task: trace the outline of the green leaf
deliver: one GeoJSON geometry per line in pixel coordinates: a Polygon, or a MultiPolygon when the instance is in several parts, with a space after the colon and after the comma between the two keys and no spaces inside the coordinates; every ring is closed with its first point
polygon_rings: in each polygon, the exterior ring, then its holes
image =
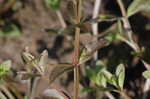
{"type": "Polygon", "coordinates": [[[118,87],[117,81],[117,77],[114,75],[113,74],[110,80],[108,80],[108,84],[109,83],[115,86],[116,87],[118,87]]]}
{"type": "Polygon", "coordinates": [[[41,54],[38,65],[41,71],[41,72],[45,72],[46,66],[48,62],[48,51],[46,50],[44,50],[41,54]]]}
{"type": "Polygon", "coordinates": [[[29,68],[32,72],[32,69],[35,68],[42,76],[45,72],[48,61],[48,54],[47,50],[45,50],[40,54],[42,55],[38,58],[34,58],[36,57],[32,55],[32,54],[27,51],[22,52],[22,56],[21,54],[22,58],[22,59],[24,63],[27,67],[28,70],[29,68]]]}
{"type": "Polygon", "coordinates": [[[83,22],[87,22],[85,21],[93,23],[106,22],[113,22],[118,20],[122,18],[120,17],[118,17],[113,15],[103,14],[104,15],[100,14],[98,17],[89,19],[90,18],[84,18],[87,19],[83,22]]]}
{"type": "Polygon", "coordinates": [[[11,68],[11,64],[12,64],[11,60],[6,60],[8,61],[5,61],[1,64],[7,67],[6,68],[10,69],[11,68]]]}
{"type": "Polygon", "coordinates": [[[28,52],[23,52],[21,56],[24,63],[25,64],[29,63],[30,62],[36,58],[30,53],[28,52]]]}
{"type": "Polygon", "coordinates": [[[93,92],[97,90],[96,88],[89,87],[85,87],[82,89],[82,93],[87,92],[93,92]]]}
{"type": "Polygon", "coordinates": [[[84,87],[82,91],[83,92],[89,92],[102,91],[112,91],[116,92],[118,91],[113,88],[106,88],[102,87],[98,88],[90,87],[84,87]]]}
{"type": "Polygon", "coordinates": [[[74,68],[75,67],[70,64],[63,64],[59,65],[55,67],[54,68],[51,72],[50,75],[50,79],[49,77],[50,83],[51,83],[62,74],[65,72],[66,72],[70,71],[74,69],[74,68]]]}
{"type": "Polygon", "coordinates": [[[125,72],[125,69],[123,64],[119,64],[117,67],[116,72],[115,71],[116,76],[119,76],[121,72],[125,72]]]}
{"type": "Polygon", "coordinates": [[[145,70],[147,71],[144,71],[142,75],[147,79],[150,79],[150,70],[145,70]]]}
{"type": "Polygon", "coordinates": [[[102,72],[99,72],[96,78],[98,78],[96,80],[96,84],[100,85],[101,86],[106,87],[107,83],[107,80],[102,72]]]}
{"type": "Polygon", "coordinates": [[[11,66],[11,62],[12,61],[8,60],[6,61],[1,64],[0,65],[0,77],[4,76],[5,75],[10,71],[11,66]]]}
{"type": "Polygon", "coordinates": [[[40,77],[42,75],[39,74],[27,72],[18,72],[17,74],[20,76],[21,80],[28,80],[30,78],[40,77]]]}
{"type": "Polygon", "coordinates": [[[53,34],[66,35],[72,35],[74,31],[75,27],[81,27],[83,25],[77,24],[78,25],[72,24],[74,25],[71,25],[65,28],[48,28],[43,31],[50,33],[48,34],[53,34]]]}
{"type": "Polygon", "coordinates": [[[117,23],[113,25],[108,29],[106,29],[108,30],[104,32],[106,33],[110,33],[106,36],[106,40],[107,40],[111,43],[114,41],[120,41],[121,40],[120,36],[121,38],[121,33],[119,32],[121,32],[120,28],[120,24],[121,24],[119,20],[118,23],[117,23]]]}
{"type": "Polygon", "coordinates": [[[150,11],[150,1],[148,0],[134,0],[130,5],[127,10],[127,13],[128,17],[129,17],[139,12],[140,11],[150,11]]]}
{"type": "Polygon", "coordinates": [[[133,51],[130,53],[134,56],[137,56],[142,58],[142,54],[144,53],[146,49],[143,47],[139,50],[137,51],[133,51]]]}
{"type": "Polygon", "coordinates": [[[103,67],[99,66],[97,66],[94,68],[87,67],[86,70],[86,74],[89,78],[89,79],[95,83],[97,83],[97,77],[98,73],[102,70],[103,67]]]}
{"type": "Polygon", "coordinates": [[[97,17],[102,20],[107,19],[113,19],[118,17],[112,15],[106,14],[101,14],[97,17]]]}
{"type": "Polygon", "coordinates": [[[106,70],[101,71],[103,72],[103,74],[107,80],[110,80],[113,75],[108,71],[106,70]]]}
{"type": "Polygon", "coordinates": [[[47,99],[70,99],[70,96],[68,95],[69,94],[64,91],[60,89],[48,88],[44,90],[42,95],[47,97],[47,99]]]}
{"type": "Polygon", "coordinates": [[[97,73],[93,70],[89,68],[87,70],[86,68],[86,73],[89,78],[91,81],[96,82],[97,73]]]}
{"type": "Polygon", "coordinates": [[[119,20],[117,21],[118,29],[119,33],[122,34],[123,32],[123,23],[122,25],[121,20],[119,20]]]}
{"type": "Polygon", "coordinates": [[[15,24],[8,24],[4,26],[0,32],[0,36],[4,36],[13,37],[17,37],[21,35],[21,31],[20,30],[15,24]]]}
{"type": "Polygon", "coordinates": [[[85,48],[83,48],[80,55],[79,60],[81,62],[86,59],[87,59],[88,55],[88,50],[85,48]]]}
{"type": "Polygon", "coordinates": [[[60,0],[45,0],[46,7],[51,8],[55,10],[58,10],[60,7],[60,0]]]}
{"type": "Polygon", "coordinates": [[[117,90],[113,88],[100,88],[97,90],[102,91],[104,92],[105,91],[112,91],[117,92],[117,90]]]}
{"type": "Polygon", "coordinates": [[[104,66],[105,67],[106,66],[104,62],[102,60],[98,60],[97,62],[96,60],[96,66],[104,66]]]}
{"type": "Polygon", "coordinates": [[[122,64],[118,65],[118,66],[116,70],[116,74],[118,82],[118,88],[119,86],[122,90],[123,88],[125,76],[125,68],[123,64],[122,64]]]}
{"type": "Polygon", "coordinates": [[[121,72],[118,77],[118,85],[122,90],[123,88],[125,76],[125,72],[121,72]]]}
{"type": "Polygon", "coordinates": [[[109,34],[106,38],[110,43],[116,40],[116,33],[113,33],[109,34]]]}

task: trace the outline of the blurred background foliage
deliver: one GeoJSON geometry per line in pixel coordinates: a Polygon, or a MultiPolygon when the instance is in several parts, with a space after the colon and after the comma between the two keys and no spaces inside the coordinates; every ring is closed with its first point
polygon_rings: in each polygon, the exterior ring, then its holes
{"type": "MultiPolygon", "coordinates": [[[[74,16],[73,11],[73,6],[71,0],[0,0],[0,62],[2,63],[0,68],[0,77],[9,71],[10,67],[8,68],[3,68],[5,64],[4,60],[12,59],[13,63],[11,68],[14,74],[13,73],[12,77],[16,77],[14,83],[19,83],[21,82],[15,82],[18,78],[15,73],[18,71],[25,69],[24,65],[21,59],[20,54],[25,46],[29,46],[31,52],[36,56],[40,55],[45,49],[48,51],[48,64],[71,63],[71,56],[73,51],[74,29],[76,27],[81,27],[81,40],[85,40],[85,42],[92,40],[95,36],[91,39],[83,35],[88,34],[92,34],[91,24],[98,23],[98,31],[99,35],[104,35],[103,39],[107,40],[108,45],[98,50],[98,59],[96,60],[91,59],[85,63],[83,65],[80,69],[81,76],[80,85],[81,86],[80,99],[97,99],[99,98],[106,99],[107,93],[104,93],[108,91],[117,99],[122,99],[117,91],[124,89],[124,93],[125,93],[132,99],[142,99],[143,95],[144,95],[143,88],[145,84],[145,78],[150,78],[150,74],[149,70],[145,71],[146,69],[142,62],[150,63],[149,56],[150,58],[150,33],[150,0],[123,0],[123,3],[127,12],[127,18],[129,19],[133,32],[133,37],[140,49],[136,51],[126,42],[128,38],[126,34],[127,30],[123,26],[122,15],[119,6],[115,0],[103,0],[101,5],[98,17],[94,19],[92,17],[94,4],[95,0],[83,0],[82,13],[82,19],[80,24],[75,24],[74,16]]],[[[54,77],[57,78],[53,86],[64,89],[72,96],[73,94],[72,90],[73,82],[73,72],[71,72],[62,74],[60,77],[54,77]]],[[[36,96],[38,97],[41,91],[49,87],[48,83],[45,79],[43,82],[39,82],[39,88],[42,90],[37,92],[36,96]]],[[[49,74],[53,68],[53,66],[49,64],[49,69],[47,74],[49,74]]],[[[18,90],[24,94],[26,86],[18,90]]],[[[81,42],[81,48],[86,46],[87,44],[81,42]]],[[[93,45],[98,44],[101,42],[88,45],[93,45]]],[[[60,70],[58,73],[65,72],[60,70]]],[[[148,94],[147,99],[149,99],[150,97],[148,94]]],[[[6,61],[7,64],[11,62],[6,61]]],[[[149,93],[149,89],[148,91],[144,93],[149,93]]],[[[17,87],[17,84],[13,85],[17,87]]]]}

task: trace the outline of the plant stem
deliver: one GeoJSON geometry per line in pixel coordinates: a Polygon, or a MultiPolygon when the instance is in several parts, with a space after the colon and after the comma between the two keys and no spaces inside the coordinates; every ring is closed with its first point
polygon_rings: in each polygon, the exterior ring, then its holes
{"type": "Polygon", "coordinates": [[[31,78],[27,80],[27,94],[26,95],[27,99],[30,99],[31,95],[31,78]]]}
{"type": "Polygon", "coordinates": [[[64,28],[68,27],[67,26],[63,17],[62,12],[61,14],[60,10],[57,10],[56,13],[60,22],[62,27],[64,28]]]}
{"type": "MultiPolygon", "coordinates": [[[[126,43],[130,45],[136,53],[138,50],[139,52],[140,48],[137,43],[133,40],[133,36],[132,38],[133,33],[130,23],[128,19],[128,17],[124,6],[122,0],[117,0],[118,3],[121,10],[121,12],[124,18],[123,19],[124,27],[126,30],[128,34],[129,41],[125,40],[128,41],[126,43]]],[[[148,93],[144,91],[149,90],[150,86],[150,81],[148,80],[146,80],[144,87],[143,94],[144,92],[143,99],[146,99],[147,97],[147,95],[148,93]]],[[[141,62],[144,64],[145,68],[149,69],[149,64],[148,64],[144,61],[141,62]]]]}
{"type": "Polygon", "coordinates": [[[122,0],[117,0],[119,6],[123,17],[124,28],[127,30],[127,34],[130,41],[132,41],[132,35],[133,33],[131,29],[131,26],[128,20],[127,13],[126,15],[126,10],[123,4],[122,0]]]}
{"type": "Polygon", "coordinates": [[[31,92],[30,93],[31,97],[30,95],[30,99],[34,99],[35,97],[37,84],[38,84],[39,77],[36,77],[32,79],[34,80],[30,83],[32,83],[31,87],[33,88],[30,88],[31,92]]]}
{"type": "Polygon", "coordinates": [[[115,99],[115,97],[109,92],[105,92],[105,95],[110,99],[115,99]]]}
{"type": "MultiPolygon", "coordinates": [[[[79,57],[80,51],[79,53],[80,49],[80,38],[79,40],[80,36],[80,29],[81,28],[77,27],[75,29],[75,46],[74,50],[73,63],[74,67],[75,65],[74,72],[74,99],[78,99],[79,87],[79,66],[77,65],[79,62],[79,57]]],[[[81,15],[81,8],[82,0],[76,0],[75,3],[75,10],[74,8],[75,12],[76,24],[79,24],[80,23],[81,15]]]]}
{"type": "Polygon", "coordinates": [[[10,99],[15,99],[15,98],[4,85],[1,85],[0,88],[8,97],[10,99]]]}
{"type": "Polygon", "coordinates": [[[0,91],[0,99],[7,99],[4,94],[0,91]]]}
{"type": "Polygon", "coordinates": [[[147,99],[149,89],[150,85],[150,80],[148,79],[147,79],[144,86],[143,93],[146,93],[144,94],[143,95],[142,99],[147,99]]]}
{"type": "MultiPolygon", "coordinates": [[[[96,18],[98,17],[96,16],[98,16],[101,4],[101,1],[103,0],[95,0],[94,8],[93,13],[93,19],[96,18]]],[[[92,30],[94,35],[98,35],[98,23],[93,23],[92,26],[92,30]]],[[[98,53],[97,51],[94,55],[94,59],[97,60],[98,54],[98,53]]]]}
{"type": "Polygon", "coordinates": [[[34,99],[36,91],[37,84],[39,79],[39,77],[34,77],[36,78],[31,78],[28,80],[28,84],[27,95],[27,99],[34,99]]]}
{"type": "Polygon", "coordinates": [[[78,99],[79,87],[79,67],[76,66],[74,69],[74,99],[78,99]]]}
{"type": "Polygon", "coordinates": [[[132,99],[122,90],[120,93],[123,98],[124,99],[132,99]]]}
{"type": "Polygon", "coordinates": [[[130,22],[129,22],[128,18],[125,7],[124,6],[122,0],[117,0],[117,2],[120,8],[123,18],[124,27],[127,33],[128,38],[131,43],[134,44],[135,48],[136,47],[135,51],[138,51],[140,49],[136,42],[134,40],[132,36],[133,36],[133,33],[130,22]]]}

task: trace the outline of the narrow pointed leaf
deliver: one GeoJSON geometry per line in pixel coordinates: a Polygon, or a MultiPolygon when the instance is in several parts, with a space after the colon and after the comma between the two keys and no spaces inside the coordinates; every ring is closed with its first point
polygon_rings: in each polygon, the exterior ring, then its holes
{"type": "Polygon", "coordinates": [[[124,65],[123,64],[119,64],[117,67],[116,72],[115,71],[116,76],[119,76],[120,73],[125,71],[124,65]]]}
{"type": "MultiPolygon", "coordinates": [[[[46,98],[47,99],[70,99],[70,96],[67,94],[69,93],[67,93],[62,90],[54,89],[50,88],[45,90],[44,89],[43,96],[47,97],[46,98]]],[[[45,98],[44,98],[44,99],[45,99],[45,98]]]]}
{"type": "Polygon", "coordinates": [[[51,83],[62,74],[65,72],[66,72],[70,71],[74,69],[74,68],[75,67],[70,64],[62,64],[64,65],[59,65],[55,67],[54,68],[51,72],[50,75],[50,79],[49,77],[50,83],[51,83]]]}
{"type": "Polygon", "coordinates": [[[98,17],[94,19],[90,19],[89,22],[95,22],[93,23],[104,22],[111,22],[116,21],[122,18],[123,17],[118,17],[111,15],[99,15],[98,17]]]}
{"type": "Polygon", "coordinates": [[[17,75],[18,73],[20,77],[18,77],[22,80],[28,80],[29,78],[40,77],[42,75],[34,73],[22,72],[17,72],[17,75]]]}
{"type": "Polygon", "coordinates": [[[45,3],[48,8],[51,8],[55,10],[58,10],[60,6],[60,1],[62,0],[45,0],[45,3]]]}
{"type": "Polygon", "coordinates": [[[122,90],[124,84],[125,74],[125,68],[123,64],[122,64],[118,65],[118,66],[116,70],[116,74],[118,82],[118,88],[119,86],[122,90]]]}
{"type": "MultiPolygon", "coordinates": [[[[108,41],[104,39],[101,39],[93,45],[96,45],[92,47],[91,48],[88,52],[88,49],[86,48],[84,49],[82,53],[81,52],[82,57],[80,57],[79,61],[79,65],[80,65],[86,62],[91,59],[94,53],[99,49],[104,47],[108,45],[108,41]]],[[[91,45],[92,45],[92,44],[91,43],[91,45]]]]}
{"type": "Polygon", "coordinates": [[[21,56],[24,63],[25,64],[29,63],[30,62],[36,58],[31,54],[28,52],[23,52],[21,56]]]}
{"type": "Polygon", "coordinates": [[[41,55],[40,57],[39,64],[38,65],[42,72],[44,72],[46,68],[46,66],[48,62],[48,54],[47,50],[44,50],[41,55]]]}
{"type": "Polygon", "coordinates": [[[47,64],[48,60],[48,54],[47,50],[44,50],[41,54],[39,62],[39,65],[43,65],[47,64]]]}
{"type": "Polygon", "coordinates": [[[143,10],[148,11],[150,11],[150,1],[148,0],[133,0],[133,1],[130,5],[127,10],[128,17],[129,17],[135,14],[140,11],[145,11],[143,10]]]}
{"type": "Polygon", "coordinates": [[[123,88],[125,76],[125,72],[124,71],[120,73],[118,77],[118,85],[122,90],[123,88]]]}
{"type": "Polygon", "coordinates": [[[79,25],[71,25],[65,28],[58,29],[56,28],[57,29],[51,28],[44,29],[44,31],[49,33],[52,34],[66,35],[72,35],[74,33],[74,29],[77,27],[81,27],[81,24],[77,24],[79,25]]]}

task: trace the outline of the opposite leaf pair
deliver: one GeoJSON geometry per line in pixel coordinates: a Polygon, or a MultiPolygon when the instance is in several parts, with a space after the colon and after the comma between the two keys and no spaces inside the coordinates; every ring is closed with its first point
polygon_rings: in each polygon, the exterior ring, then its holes
{"type": "Polygon", "coordinates": [[[28,52],[30,51],[24,51],[22,54],[22,59],[25,65],[26,65],[27,73],[32,73],[30,74],[34,73],[32,74],[36,73],[34,74],[44,75],[44,74],[46,70],[47,63],[48,59],[48,53],[45,49],[41,54],[39,58],[37,58],[30,53],[28,52]]]}
{"type": "Polygon", "coordinates": [[[123,64],[118,65],[117,69],[116,70],[115,74],[110,73],[103,65],[102,67],[102,63],[99,67],[98,65],[97,68],[95,70],[93,69],[88,68],[87,70],[87,74],[91,80],[92,81],[97,85],[102,87],[99,89],[106,90],[117,91],[117,90],[121,91],[123,88],[125,76],[125,69],[123,64]],[[117,89],[107,87],[107,83],[108,84],[112,85],[118,89],[116,90],[117,89]]]}

